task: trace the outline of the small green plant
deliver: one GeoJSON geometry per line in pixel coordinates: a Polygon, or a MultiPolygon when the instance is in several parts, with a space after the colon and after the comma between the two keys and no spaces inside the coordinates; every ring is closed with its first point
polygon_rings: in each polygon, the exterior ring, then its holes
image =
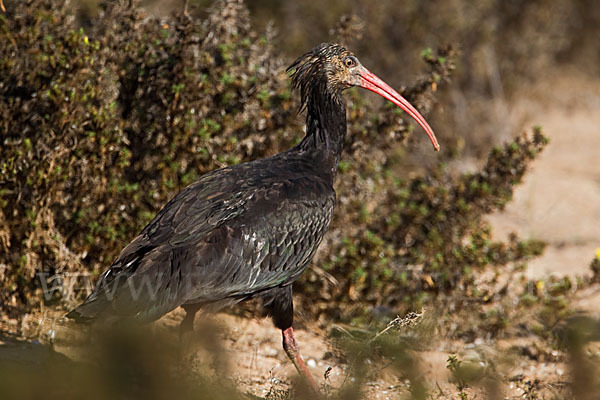
{"type": "Polygon", "coordinates": [[[459,392],[459,397],[464,400],[468,399],[468,395],[464,391],[468,386],[466,379],[464,367],[463,369],[462,365],[462,361],[458,359],[457,355],[450,355],[447,360],[446,368],[451,372],[453,381],[455,382],[456,387],[459,392]]]}

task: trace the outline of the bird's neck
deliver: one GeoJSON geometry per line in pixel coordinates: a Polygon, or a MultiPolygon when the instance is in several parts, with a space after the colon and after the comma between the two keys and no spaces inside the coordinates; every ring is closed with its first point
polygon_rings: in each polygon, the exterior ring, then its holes
{"type": "Polygon", "coordinates": [[[346,116],[345,103],[340,93],[334,94],[325,93],[311,96],[307,102],[306,136],[303,139],[296,147],[299,151],[305,152],[315,158],[315,162],[320,163],[319,167],[328,172],[334,177],[336,173],[342,150],[346,133],[346,116]]]}

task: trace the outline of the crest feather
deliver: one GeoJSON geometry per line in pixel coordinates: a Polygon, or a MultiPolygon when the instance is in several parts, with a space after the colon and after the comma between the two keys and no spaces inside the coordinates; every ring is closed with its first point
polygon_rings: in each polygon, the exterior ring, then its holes
{"type": "Polygon", "coordinates": [[[344,47],[338,44],[327,43],[323,43],[298,58],[285,70],[290,74],[293,89],[300,91],[301,101],[300,112],[306,107],[309,99],[315,89],[323,94],[327,89],[328,82],[325,68],[327,61],[336,56],[340,56],[348,52],[344,47]]]}

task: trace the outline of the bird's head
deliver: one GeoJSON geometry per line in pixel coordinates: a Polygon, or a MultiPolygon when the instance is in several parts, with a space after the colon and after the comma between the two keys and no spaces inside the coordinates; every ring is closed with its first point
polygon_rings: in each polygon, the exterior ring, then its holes
{"type": "Polygon", "coordinates": [[[339,44],[323,43],[311,50],[294,61],[287,70],[291,74],[293,87],[299,90],[302,100],[302,107],[306,106],[313,96],[327,94],[338,96],[342,90],[355,86],[359,86],[377,93],[400,107],[419,123],[429,137],[436,151],[440,150],[439,145],[432,129],[418,111],[405,99],[393,89],[379,78],[364,67],[353,53],[339,44]]]}

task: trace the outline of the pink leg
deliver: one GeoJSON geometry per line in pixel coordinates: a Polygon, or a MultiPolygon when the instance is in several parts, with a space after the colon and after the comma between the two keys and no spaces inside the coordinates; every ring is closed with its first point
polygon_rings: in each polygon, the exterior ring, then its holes
{"type": "Polygon", "coordinates": [[[283,347],[287,355],[294,365],[298,371],[300,375],[304,377],[309,385],[313,389],[315,393],[320,393],[319,387],[304,362],[300,354],[299,349],[293,334],[293,329],[294,328],[290,327],[282,331],[283,341],[283,347]]]}

